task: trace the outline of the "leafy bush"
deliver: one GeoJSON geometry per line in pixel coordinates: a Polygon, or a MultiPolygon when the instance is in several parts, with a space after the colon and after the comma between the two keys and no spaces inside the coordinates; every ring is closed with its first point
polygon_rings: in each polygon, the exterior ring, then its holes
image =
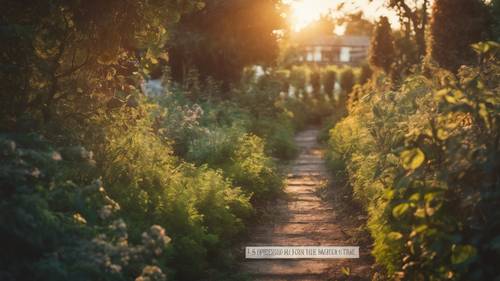
{"type": "Polygon", "coordinates": [[[306,92],[306,88],[310,71],[306,66],[294,66],[291,71],[290,76],[290,83],[294,88],[296,92],[295,93],[296,97],[304,99],[305,98],[307,94],[306,92]]]}
{"type": "Polygon", "coordinates": [[[368,82],[371,78],[373,74],[373,71],[368,64],[363,64],[361,68],[361,70],[359,78],[359,84],[362,85],[368,82]]]}
{"type": "Polygon", "coordinates": [[[231,181],[226,179],[220,172],[209,169],[203,165],[197,167],[179,160],[173,155],[171,147],[160,139],[158,135],[150,131],[151,123],[147,117],[140,118],[138,110],[114,114],[102,124],[110,123],[107,129],[107,141],[104,145],[100,168],[101,173],[110,193],[121,206],[125,221],[132,226],[131,238],[137,238],[146,225],[159,224],[165,228],[172,241],[168,257],[172,276],[181,280],[192,280],[206,276],[208,268],[223,266],[228,254],[226,250],[237,235],[245,228],[243,221],[248,218],[252,211],[248,195],[244,195],[240,189],[232,186],[231,181]],[[221,258],[213,260],[209,258],[209,253],[221,258]],[[135,119],[135,125],[130,125],[130,118],[135,119]]]}
{"type": "Polygon", "coordinates": [[[333,97],[334,91],[335,89],[335,85],[337,78],[337,73],[334,69],[330,68],[328,68],[324,71],[323,78],[323,87],[325,92],[332,101],[333,97]]]}
{"type": "Polygon", "coordinates": [[[453,72],[456,72],[462,64],[471,64],[476,62],[476,55],[470,47],[471,44],[488,39],[489,17],[487,7],[483,1],[471,0],[438,0],[433,3],[432,12],[432,18],[429,33],[429,58],[435,62],[441,67],[453,72]]]}
{"type": "Polygon", "coordinates": [[[347,96],[352,90],[356,82],[354,73],[352,69],[348,68],[341,73],[339,81],[341,88],[347,96]]]}
{"type": "Polygon", "coordinates": [[[108,196],[100,180],[85,185],[86,180],[71,181],[68,176],[72,177],[75,169],[86,171],[96,164],[91,153],[81,147],[73,147],[56,149],[39,135],[11,134],[0,136],[0,152],[3,158],[0,170],[0,182],[2,187],[0,201],[0,241],[3,253],[0,257],[0,276],[5,280],[129,280],[154,272],[155,280],[165,280],[164,266],[157,263],[165,257],[165,248],[170,240],[161,226],[153,226],[142,234],[142,240],[134,245],[128,241],[126,224],[116,215],[121,206],[108,196]]]}
{"type": "Polygon", "coordinates": [[[500,201],[498,181],[499,129],[500,115],[498,93],[500,70],[497,62],[492,62],[479,68],[463,68],[458,76],[442,71],[435,73],[432,80],[419,75],[410,76],[394,91],[394,86],[377,79],[365,87],[362,100],[352,107],[348,116],[330,131],[329,163],[333,169],[345,170],[351,184],[354,196],[369,212],[368,226],[375,241],[373,253],[379,263],[383,265],[391,278],[410,280],[493,280],[499,276],[498,268],[493,261],[500,257],[500,251],[497,246],[499,213],[495,207],[500,201]]]}
{"type": "MultiPolygon", "coordinates": [[[[168,92],[155,98],[144,96],[141,86],[152,70],[158,72],[160,60],[166,61],[165,42],[173,23],[184,13],[199,11],[203,5],[200,1],[118,1],[104,2],[72,1],[30,1],[26,3],[11,1],[5,5],[6,13],[2,18],[2,55],[0,105],[0,195],[0,249],[0,280],[166,280],[217,280],[219,268],[227,270],[231,261],[231,249],[253,211],[250,201],[251,194],[272,193],[281,186],[281,178],[267,153],[264,141],[248,132],[257,118],[282,116],[283,111],[276,111],[273,82],[264,79],[249,86],[260,104],[246,102],[220,101],[234,92],[221,89],[221,84],[209,78],[205,69],[202,81],[195,70],[190,70],[182,85],[173,84],[168,78],[163,83],[168,92]],[[194,141],[215,128],[237,141],[210,155],[222,162],[220,171],[210,168],[212,159],[206,157],[196,165],[186,162],[194,141]],[[234,185],[238,182],[244,183],[246,190],[234,185]],[[227,150],[231,158],[222,160],[227,150]]],[[[225,73],[237,78],[240,73],[225,73]]]]}
{"type": "Polygon", "coordinates": [[[310,77],[309,80],[312,87],[313,95],[317,98],[319,98],[321,91],[321,75],[320,71],[316,69],[310,73],[310,77]]]}

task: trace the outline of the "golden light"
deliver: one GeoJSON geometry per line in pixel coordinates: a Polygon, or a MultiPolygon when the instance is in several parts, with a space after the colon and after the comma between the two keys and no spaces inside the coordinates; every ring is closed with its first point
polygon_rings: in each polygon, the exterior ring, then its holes
{"type": "MultiPolygon", "coordinates": [[[[331,13],[334,17],[338,17],[346,13],[350,13],[358,11],[363,11],[365,15],[368,19],[375,20],[382,15],[388,16],[392,24],[397,24],[398,20],[397,16],[394,11],[390,11],[384,7],[384,0],[314,0],[284,0],[282,1],[290,5],[291,10],[289,20],[293,30],[298,31],[305,27],[312,22],[316,20],[323,14],[331,13]],[[337,8],[343,2],[343,9],[339,11],[337,8]]],[[[337,27],[334,33],[343,34],[343,27],[337,27]]]]}
{"type": "Polygon", "coordinates": [[[331,1],[317,0],[301,0],[299,1],[293,1],[290,3],[292,8],[291,21],[292,26],[295,31],[297,31],[305,27],[312,22],[318,19],[321,14],[327,13],[330,8],[331,10],[331,1]]]}

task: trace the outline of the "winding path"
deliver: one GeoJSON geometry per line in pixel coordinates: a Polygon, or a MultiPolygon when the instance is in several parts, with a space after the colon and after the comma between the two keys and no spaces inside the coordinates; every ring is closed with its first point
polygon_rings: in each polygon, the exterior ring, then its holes
{"type": "MultiPolygon", "coordinates": [[[[354,226],[344,224],[345,219],[339,218],[333,200],[325,200],[319,194],[319,188],[328,184],[329,174],[326,169],[322,151],[317,141],[318,129],[308,129],[296,135],[295,140],[300,149],[300,155],[291,166],[288,176],[285,190],[286,196],[276,202],[272,208],[271,220],[262,223],[250,231],[252,236],[245,246],[354,246],[348,230],[354,226]]],[[[360,259],[350,260],[334,259],[326,260],[309,259],[287,260],[245,260],[242,265],[243,270],[259,281],[273,281],[296,280],[306,281],[345,280],[369,280],[370,268],[371,263],[368,250],[360,246],[360,259]],[[342,266],[350,271],[349,275],[342,273],[342,266]]]]}

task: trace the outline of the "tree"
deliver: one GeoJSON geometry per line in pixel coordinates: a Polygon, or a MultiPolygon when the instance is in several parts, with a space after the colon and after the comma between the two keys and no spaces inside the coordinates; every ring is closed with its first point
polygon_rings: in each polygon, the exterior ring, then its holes
{"type": "Polygon", "coordinates": [[[320,72],[316,69],[314,69],[310,74],[310,83],[312,87],[313,93],[313,95],[317,98],[319,97],[321,90],[321,76],[320,72]]]}
{"type": "Polygon", "coordinates": [[[338,106],[338,112],[339,110],[341,116],[345,116],[347,113],[347,107],[350,95],[353,90],[353,88],[355,84],[355,77],[353,72],[351,68],[348,68],[341,73],[339,82],[342,90],[339,96],[337,104],[338,106]]]}
{"type": "Polygon", "coordinates": [[[305,27],[296,34],[297,41],[301,42],[306,41],[320,37],[329,36],[333,35],[336,26],[335,21],[331,13],[321,14],[318,19],[312,22],[305,27]]]}
{"type": "Polygon", "coordinates": [[[295,95],[300,98],[305,99],[307,94],[306,91],[306,86],[308,81],[308,77],[310,72],[308,67],[306,66],[295,66],[291,68],[290,77],[290,83],[292,87],[294,87],[295,91],[295,95]]]}
{"type": "Polygon", "coordinates": [[[493,0],[491,3],[490,9],[492,16],[492,20],[493,24],[492,28],[493,34],[493,40],[498,41],[496,42],[500,41],[500,0],[493,0]]]}
{"type": "Polygon", "coordinates": [[[363,85],[364,84],[370,80],[373,73],[373,72],[369,65],[365,63],[365,64],[362,65],[359,80],[359,84],[363,85]]]}
{"type": "Polygon", "coordinates": [[[413,37],[417,48],[417,59],[421,59],[425,56],[426,50],[425,33],[428,23],[428,9],[430,0],[387,0],[387,5],[398,13],[402,29],[405,30],[405,35],[407,39],[413,37]]]}
{"type": "Polygon", "coordinates": [[[195,68],[199,70],[202,79],[210,76],[217,80],[223,81],[226,88],[232,83],[239,81],[242,71],[245,66],[256,64],[272,64],[278,56],[279,49],[276,32],[284,26],[284,21],[280,14],[279,0],[258,0],[254,1],[238,0],[206,0],[204,8],[182,16],[178,25],[174,28],[168,45],[169,55],[169,63],[171,67],[173,78],[178,81],[182,81],[190,68],[195,68]]]}
{"type": "Polygon", "coordinates": [[[346,24],[345,35],[360,35],[371,36],[374,26],[372,22],[364,18],[364,15],[362,11],[346,15],[338,20],[338,24],[343,25],[341,24],[346,24]]]}
{"type": "Polygon", "coordinates": [[[330,97],[328,98],[333,99],[333,95],[336,81],[337,77],[337,74],[335,70],[328,67],[323,75],[323,86],[325,93],[330,97]]]}
{"type": "Polygon", "coordinates": [[[387,17],[381,17],[375,28],[374,35],[372,38],[370,49],[370,62],[373,66],[382,70],[388,74],[391,69],[392,64],[394,61],[394,57],[395,53],[394,48],[394,41],[390,24],[387,17]]]}
{"type": "Polygon", "coordinates": [[[31,0],[27,1],[8,1],[8,5],[3,5],[4,12],[0,17],[2,28],[0,32],[1,51],[0,62],[0,83],[5,89],[0,92],[0,129],[25,129],[33,130],[40,127],[58,129],[70,128],[75,131],[92,118],[97,112],[125,104],[140,92],[138,83],[148,72],[148,68],[157,63],[167,36],[166,26],[177,18],[183,9],[193,5],[188,1],[154,1],[136,0],[84,1],[31,0]],[[37,125],[33,122],[27,125],[26,119],[36,120],[37,125]]]}
{"type": "Polygon", "coordinates": [[[470,45],[488,38],[488,13],[485,4],[479,0],[435,0],[432,10],[432,18],[430,30],[429,54],[430,58],[440,66],[454,72],[463,64],[470,64],[474,62],[476,57],[470,45]]]}
{"type": "Polygon", "coordinates": [[[348,68],[341,73],[340,81],[340,85],[343,91],[346,95],[350,93],[352,90],[354,86],[355,82],[355,77],[353,72],[352,69],[348,68]]]}

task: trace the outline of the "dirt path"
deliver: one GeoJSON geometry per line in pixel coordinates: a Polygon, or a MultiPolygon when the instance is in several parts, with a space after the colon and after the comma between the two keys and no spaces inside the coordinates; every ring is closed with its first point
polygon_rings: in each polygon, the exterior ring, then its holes
{"type": "Polygon", "coordinates": [[[319,260],[306,259],[294,260],[245,260],[242,265],[244,271],[250,273],[257,281],[264,281],[299,280],[303,281],[332,280],[369,280],[371,260],[367,246],[358,245],[352,238],[353,228],[359,227],[359,222],[354,223],[344,216],[340,217],[333,200],[325,200],[319,194],[319,189],[328,184],[329,174],[326,169],[322,151],[316,139],[318,133],[318,129],[308,129],[296,135],[295,139],[301,151],[299,157],[295,160],[290,169],[285,190],[286,194],[285,198],[278,200],[272,208],[271,220],[266,221],[250,231],[253,236],[245,246],[360,246],[360,259],[345,260],[341,259],[319,260]],[[342,266],[350,271],[349,276],[342,272],[342,266]]]}

